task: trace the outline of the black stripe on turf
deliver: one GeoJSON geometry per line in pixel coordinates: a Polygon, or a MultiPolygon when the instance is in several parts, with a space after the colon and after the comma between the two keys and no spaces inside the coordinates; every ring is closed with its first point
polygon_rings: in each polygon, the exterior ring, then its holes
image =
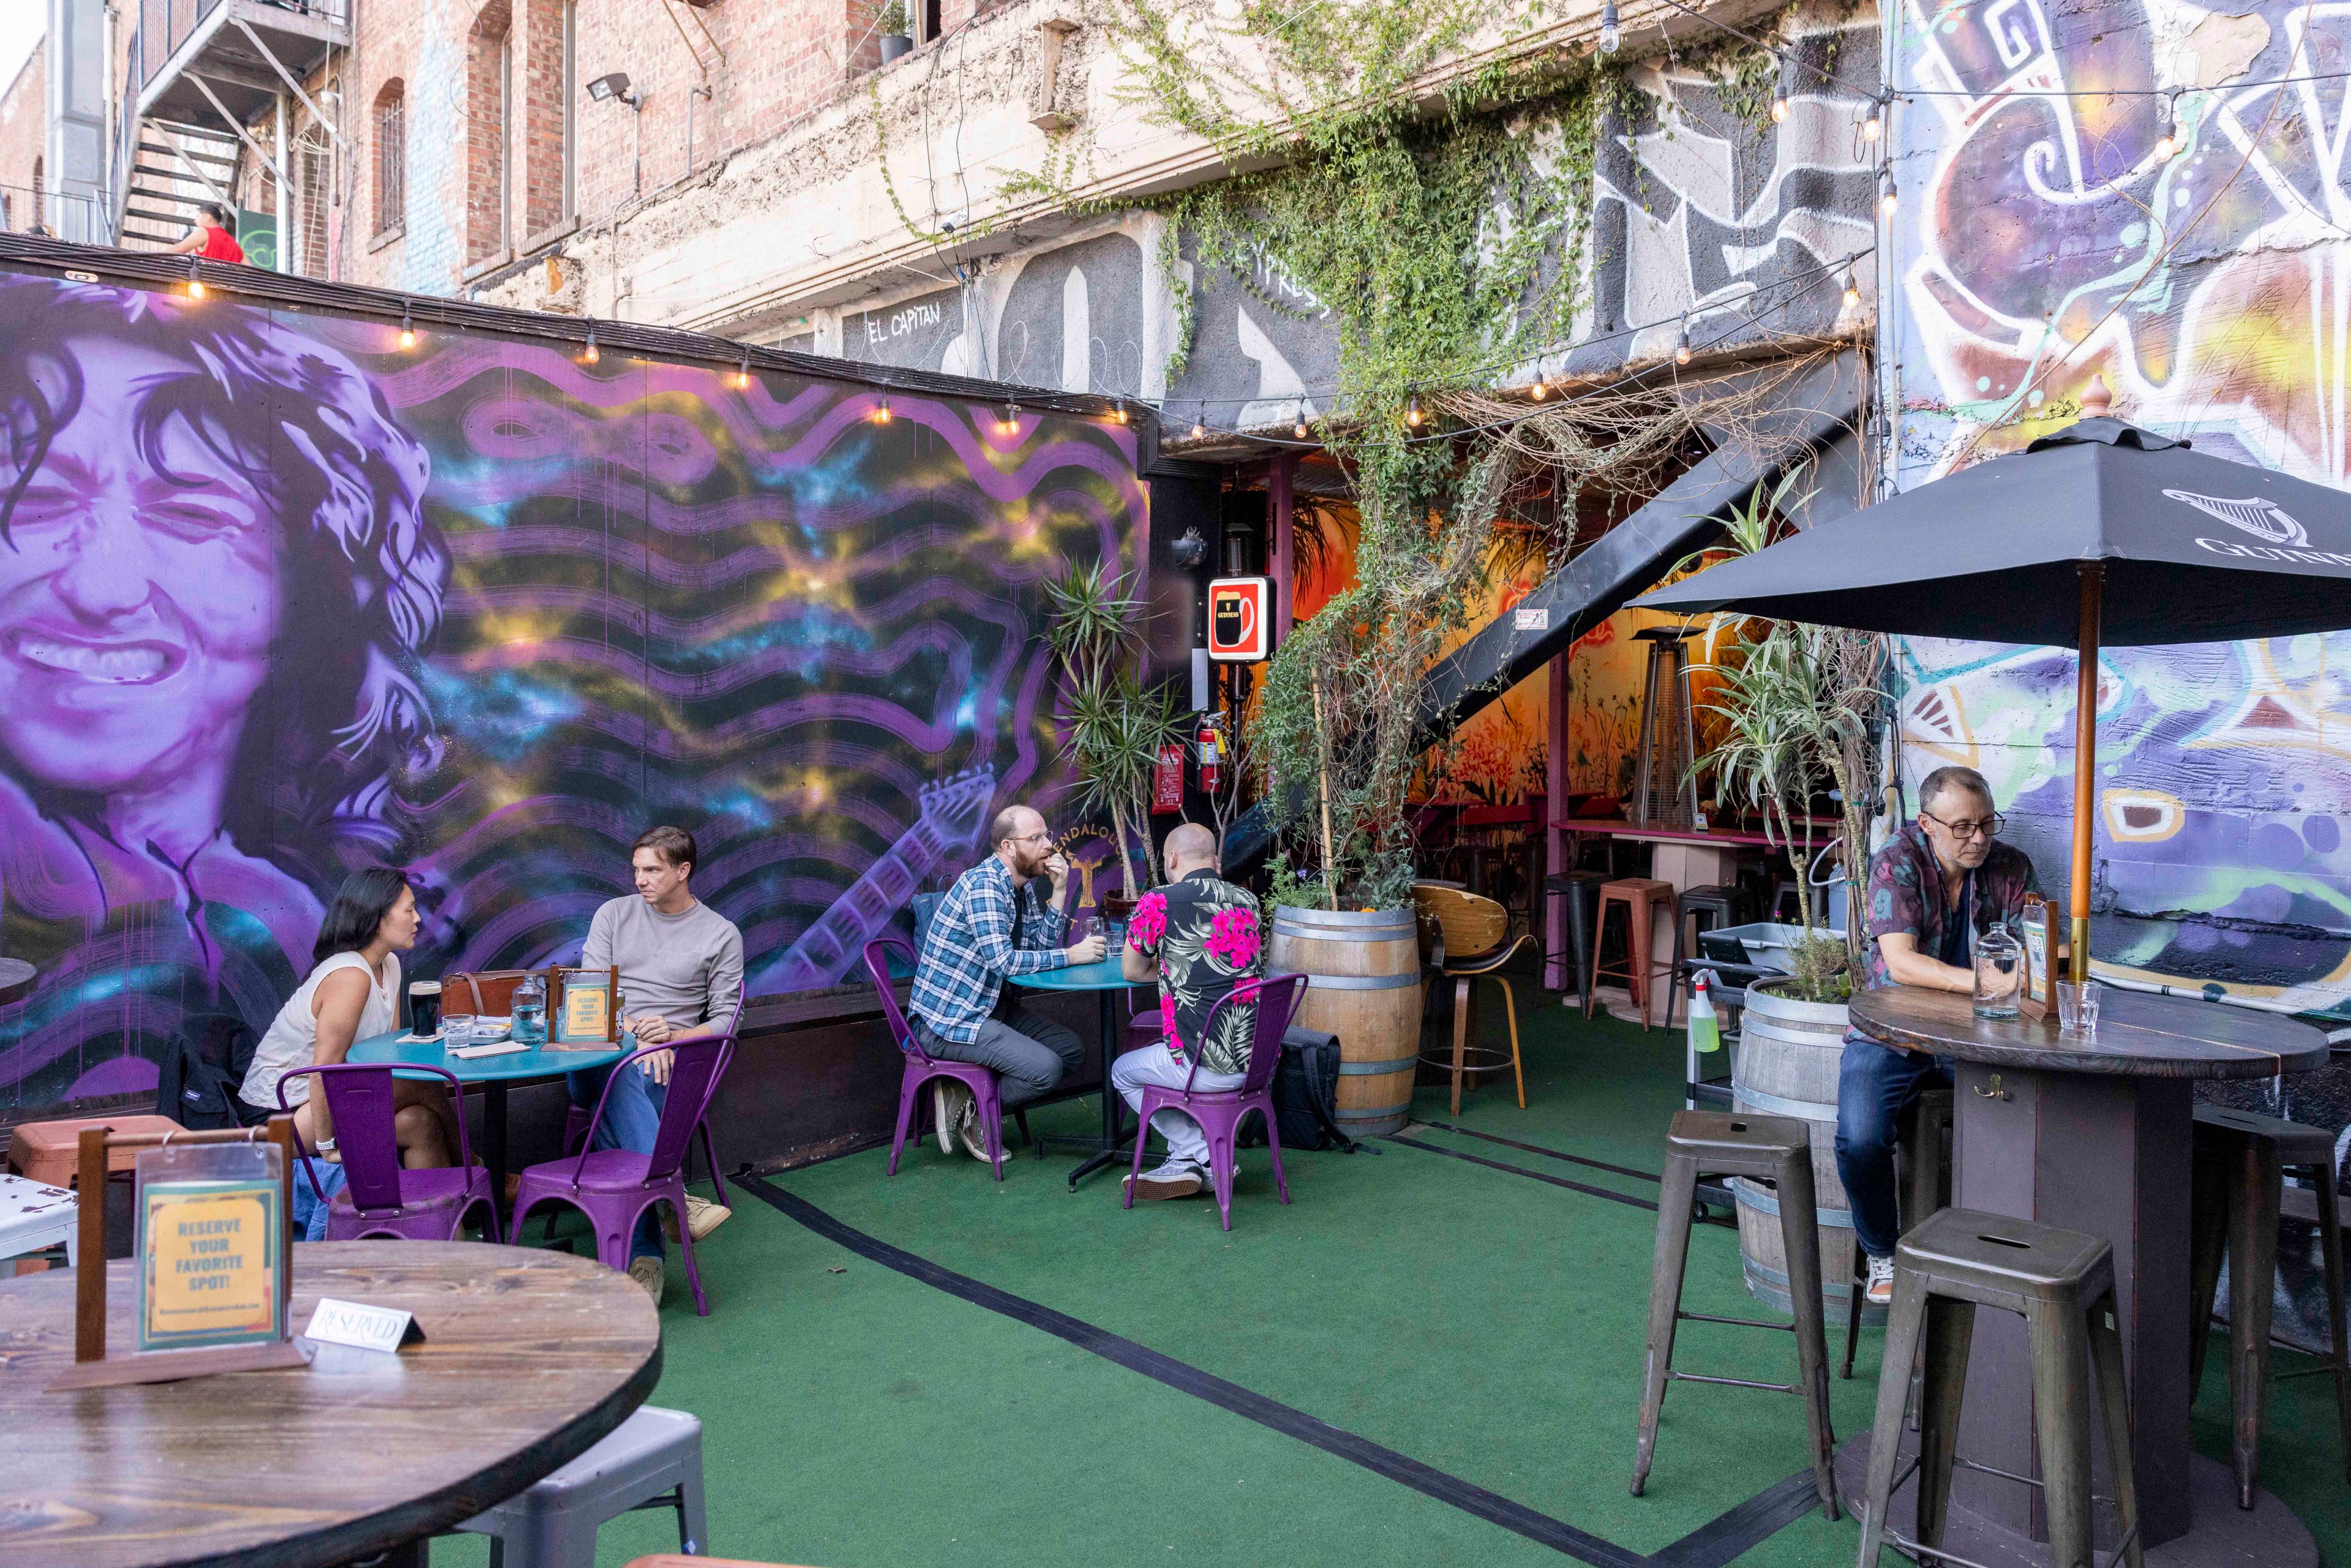
{"type": "Polygon", "coordinates": [[[1658,1207],[1656,1202],[1489,1159],[1397,1134],[1391,1134],[1384,1141],[1455,1159],[1654,1212],[1658,1207]]]}
{"type": "Polygon", "coordinates": [[[1657,1184],[1662,1178],[1658,1175],[1596,1160],[1442,1123],[1424,1122],[1423,1125],[1539,1155],[1657,1184]]]}
{"type": "Polygon", "coordinates": [[[1723,1568],[1763,1541],[1820,1506],[1813,1472],[1806,1469],[1764,1490],[1710,1522],[1661,1550],[1648,1560],[1658,1568],[1723,1568]]]}
{"type": "Polygon", "coordinates": [[[783,1214],[858,1255],[971,1303],[1056,1336],[1091,1353],[1389,1479],[1596,1568],[1646,1568],[1650,1559],[1307,1415],[1302,1412],[1083,1322],[941,1267],[838,1221],[812,1204],[753,1176],[740,1184],[783,1214]]]}

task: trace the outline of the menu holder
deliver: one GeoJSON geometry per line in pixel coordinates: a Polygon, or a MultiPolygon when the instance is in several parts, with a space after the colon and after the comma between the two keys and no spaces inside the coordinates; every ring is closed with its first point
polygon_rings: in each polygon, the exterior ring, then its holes
{"type": "Polygon", "coordinates": [[[619,1040],[619,1019],[615,1000],[619,988],[617,968],[558,968],[550,972],[555,983],[549,987],[548,1050],[589,1050],[608,1048],[619,1040]]]}
{"type": "Polygon", "coordinates": [[[2062,976],[2059,950],[2064,927],[2060,905],[2037,894],[2028,894],[2023,905],[2020,936],[2024,948],[2017,1004],[2021,1016],[2044,1021],[2057,1018],[2056,986],[2062,976]]]}
{"type": "Polygon", "coordinates": [[[103,1126],[83,1128],[78,1140],[80,1190],[103,1195],[110,1148],[136,1148],[136,1249],[137,1351],[109,1355],[104,1201],[91,1200],[79,1207],[78,1249],[86,1261],[77,1271],[75,1362],[47,1385],[53,1391],[171,1381],[224,1373],[308,1366],[312,1354],[290,1331],[292,1117],[277,1114],[262,1128],[118,1134],[103,1126]]]}

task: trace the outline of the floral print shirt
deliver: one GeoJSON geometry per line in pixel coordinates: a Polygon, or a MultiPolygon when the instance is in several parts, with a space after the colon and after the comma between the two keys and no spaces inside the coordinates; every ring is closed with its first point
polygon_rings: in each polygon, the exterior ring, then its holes
{"type": "MultiPolygon", "coordinates": [[[[1905,826],[1872,858],[1869,885],[1867,986],[1873,988],[1893,985],[1876,939],[1891,933],[1915,936],[1917,951],[1934,956],[1941,952],[1947,911],[1941,867],[1923,830],[1914,821],[1905,826]]],[[[1985,862],[1971,874],[1972,898],[1961,914],[1978,933],[1995,922],[2006,924],[2022,916],[2025,896],[2039,890],[2032,860],[2014,846],[1994,840],[1985,862]]]]}
{"type": "Polygon", "coordinates": [[[1248,1068],[1258,1011],[1253,1002],[1242,1001],[1222,1011],[1212,1038],[1202,1038],[1212,1009],[1231,991],[1252,998],[1263,971],[1263,946],[1258,902],[1252,894],[1204,868],[1141,897],[1129,921],[1129,946],[1156,964],[1162,992],[1163,1042],[1179,1061],[1196,1049],[1200,1065],[1210,1072],[1244,1073],[1248,1068]]]}

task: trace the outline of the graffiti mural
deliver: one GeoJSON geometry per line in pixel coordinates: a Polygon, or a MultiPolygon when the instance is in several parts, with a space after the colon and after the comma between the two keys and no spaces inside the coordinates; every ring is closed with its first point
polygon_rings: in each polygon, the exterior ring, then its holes
{"type": "MultiPolygon", "coordinates": [[[[2351,309],[2351,193],[2341,158],[2347,102],[2337,80],[2286,80],[2338,72],[2346,39],[2343,7],[2257,5],[2233,15],[2121,1],[2090,9],[2003,0],[1992,5],[1910,5],[1898,16],[1900,86],[1921,89],[1893,120],[1901,204],[1893,239],[1903,307],[1886,317],[1901,417],[1896,467],[1906,486],[2024,443],[2074,416],[2092,376],[2104,376],[2120,415],[2226,455],[2340,486],[2351,461],[2343,319],[2351,309]]],[[[2351,1014],[2351,851],[2340,826],[2351,801],[2351,636],[2110,653],[2102,659],[2095,946],[2116,971],[2210,988],[2264,1005],[2351,1014]]],[[[2074,663],[2069,652],[1920,642],[1907,650],[1903,732],[1912,779],[1939,760],[1966,758],[1991,777],[2049,885],[2062,884],[2071,793],[2074,663]]]]}
{"type": "Polygon", "coordinates": [[[39,967],[33,997],[0,1011],[0,1113],[150,1088],[173,1035],[222,1014],[260,1029],[308,969],[323,902],[352,865],[404,865],[420,883],[428,921],[416,971],[546,964],[575,952],[596,904],[628,889],[627,844],[649,822],[677,821],[701,840],[695,890],[744,929],[755,994],[831,984],[913,889],[969,862],[992,807],[1058,789],[1040,583],[1069,559],[1133,559],[1145,514],[1130,433],[1109,423],[1023,412],[1008,432],[992,411],[899,392],[883,424],[872,388],[773,375],[737,389],[725,371],[606,355],[590,367],[555,345],[437,332],[405,352],[382,325],[0,275],[0,950],[39,967]]]}

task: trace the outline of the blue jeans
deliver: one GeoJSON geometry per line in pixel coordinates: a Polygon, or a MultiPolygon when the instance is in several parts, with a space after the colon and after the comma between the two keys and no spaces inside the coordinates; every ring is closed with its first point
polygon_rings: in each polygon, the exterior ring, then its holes
{"type": "MultiPolygon", "coordinates": [[[[597,1150],[621,1149],[650,1155],[655,1146],[667,1085],[655,1082],[638,1064],[621,1075],[605,1103],[602,1118],[591,1131],[590,1147],[597,1150]]],[[[592,1111],[614,1069],[610,1066],[566,1073],[566,1086],[573,1103],[592,1111]]],[[[643,1214],[632,1239],[631,1258],[665,1256],[657,1217],[660,1205],[643,1214]]]]}
{"type": "Polygon", "coordinates": [[[1895,1152],[1899,1117],[1929,1087],[1949,1087],[1954,1074],[1949,1063],[1930,1055],[1891,1048],[1848,1032],[1840,1062],[1837,1126],[1834,1144],[1840,1179],[1845,1187],[1859,1245],[1870,1257],[1892,1258],[1898,1239],[1897,1181],[1895,1152]]]}

